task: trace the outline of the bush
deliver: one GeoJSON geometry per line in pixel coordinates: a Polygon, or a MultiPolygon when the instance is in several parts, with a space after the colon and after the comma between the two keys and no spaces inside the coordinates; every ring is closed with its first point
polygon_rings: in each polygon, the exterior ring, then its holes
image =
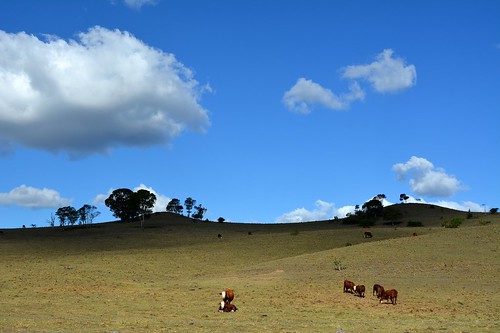
{"type": "Polygon", "coordinates": [[[473,217],[473,213],[469,211],[466,216],[467,219],[472,219],[473,217]]]}
{"type": "Polygon", "coordinates": [[[296,236],[299,235],[299,231],[297,230],[295,230],[290,233],[292,236],[296,236]]]}
{"type": "Polygon", "coordinates": [[[407,222],[407,227],[423,227],[423,223],[419,221],[411,221],[411,220],[407,222]]]}
{"type": "Polygon", "coordinates": [[[344,270],[347,267],[342,263],[341,259],[337,258],[333,258],[335,259],[333,261],[335,270],[340,271],[344,270]]]}
{"type": "Polygon", "coordinates": [[[453,219],[445,221],[442,222],[442,226],[446,228],[456,228],[461,225],[464,219],[462,218],[453,218],[453,219]]]}
{"type": "Polygon", "coordinates": [[[344,245],[347,247],[348,246],[352,246],[352,243],[348,242],[344,245]]]}

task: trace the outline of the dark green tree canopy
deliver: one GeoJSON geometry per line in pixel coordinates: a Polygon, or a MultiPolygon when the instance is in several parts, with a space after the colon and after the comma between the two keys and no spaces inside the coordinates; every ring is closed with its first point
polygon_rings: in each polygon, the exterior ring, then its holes
{"type": "Polygon", "coordinates": [[[188,217],[190,217],[192,209],[196,202],[196,200],[195,200],[190,197],[189,197],[185,199],[184,205],[188,215],[188,217]]]}
{"type": "Polygon", "coordinates": [[[110,195],[105,201],[105,205],[112,211],[114,216],[124,222],[133,220],[137,214],[137,208],[133,202],[133,191],[127,188],[121,188],[113,191],[110,195]]]}
{"type": "Polygon", "coordinates": [[[183,207],[180,203],[180,200],[176,198],[174,198],[167,204],[166,211],[178,214],[182,214],[184,208],[183,207]]]}

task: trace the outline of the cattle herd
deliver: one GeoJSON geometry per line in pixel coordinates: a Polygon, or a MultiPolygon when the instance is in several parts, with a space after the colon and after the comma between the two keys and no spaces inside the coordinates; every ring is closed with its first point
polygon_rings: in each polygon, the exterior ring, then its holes
{"type": "MultiPolygon", "coordinates": [[[[386,303],[390,302],[394,305],[397,304],[397,297],[398,293],[396,289],[385,290],[384,287],[378,284],[374,284],[373,289],[373,295],[377,297],[380,303],[386,302],[386,303]]],[[[348,280],[344,280],[344,284],[343,291],[344,293],[349,292],[355,295],[360,297],[364,297],[365,293],[365,285],[357,285],[353,282],[348,280]]]]}
{"type": "MultiPolygon", "coordinates": [[[[391,303],[395,306],[397,303],[397,298],[398,294],[397,290],[393,289],[385,290],[384,287],[378,284],[374,284],[372,292],[373,292],[373,296],[376,296],[380,303],[391,303]]],[[[230,303],[234,300],[234,291],[230,289],[226,289],[218,294],[221,296],[222,300],[219,305],[218,312],[234,312],[238,309],[234,304],[230,303]]],[[[365,285],[357,285],[353,282],[348,280],[344,280],[343,293],[351,293],[359,297],[365,297],[365,285]]]]}

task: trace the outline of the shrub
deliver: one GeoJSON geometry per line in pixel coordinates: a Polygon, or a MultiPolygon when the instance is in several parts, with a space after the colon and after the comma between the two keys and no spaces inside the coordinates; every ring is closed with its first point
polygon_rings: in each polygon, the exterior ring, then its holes
{"type": "Polygon", "coordinates": [[[463,218],[458,218],[458,217],[450,220],[444,221],[442,222],[442,226],[446,228],[456,228],[462,224],[463,220],[463,218]]]}
{"type": "Polygon", "coordinates": [[[352,246],[352,243],[348,242],[344,245],[347,247],[348,246],[352,246]]]}
{"type": "Polygon", "coordinates": [[[473,213],[469,211],[466,216],[467,219],[472,219],[473,217],[473,213]]]}
{"type": "Polygon", "coordinates": [[[299,231],[297,230],[295,230],[290,233],[292,236],[296,236],[299,235],[299,231]]]}
{"type": "Polygon", "coordinates": [[[337,258],[334,258],[333,262],[334,264],[334,269],[338,271],[341,271],[347,268],[346,267],[342,262],[341,259],[337,258]]]}
{"type": "Polygon", "coordinates": [[[411,220],[407,222],[407,227],[423,227],[423,223],[419,221],[411,221],[411,220]]]}

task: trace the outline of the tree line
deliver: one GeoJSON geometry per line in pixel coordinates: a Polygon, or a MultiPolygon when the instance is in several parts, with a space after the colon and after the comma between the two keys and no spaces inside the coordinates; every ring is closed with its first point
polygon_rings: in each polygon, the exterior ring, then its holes
{"type": "MultiPolygon", "coordinates": [[[[135,192],[127,188],[122,188],[114,190],[104,202],[116,218],[123,222],[127,222],[140,220],[143,228],[145,219],[153,213],[153,208],[157,199],[155,194],[145,189],[140,189],[135,192]]],[[[55,226],[56,217],[58,218],[61,227],[70,226],[74,226],[78,221],[78,225],[90,225],[100,213],[94,205],[85,204],[78,210],[71,206],[60,207],[56,212],[55,215],[51,215],[49,222],[51,226],[55,226]]],[[[184,207],[179,199],[175,198],[170,201],[166,207],[166,211],[182,215],[185,209],[188,217],[201,220],[207,209],[200,204],[196,205],[196,200],[189,197],[184,200],[184,207]]]]}

